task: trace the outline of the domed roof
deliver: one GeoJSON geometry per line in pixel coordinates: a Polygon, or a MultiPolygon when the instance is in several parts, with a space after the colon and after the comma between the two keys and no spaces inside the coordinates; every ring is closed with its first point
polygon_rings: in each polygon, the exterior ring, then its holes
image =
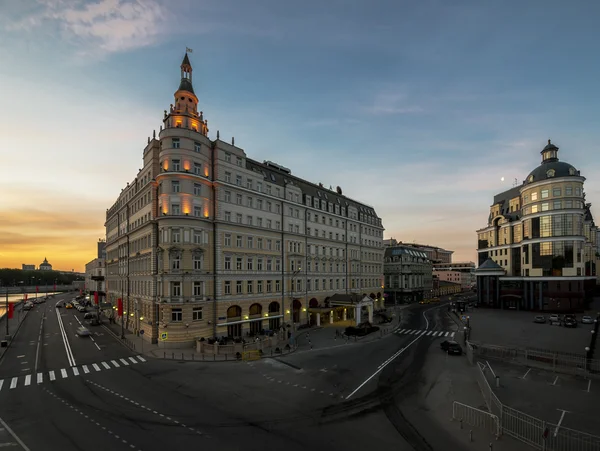
{"type": "Polygon", "coordinates": [[[575,167],[568,163],[559,161],[554,161],[550,162],[543,163],[532,171],[530,173],[527,179],[529,182],[530,176],[533,176],[533,180],[530,182],[535,182],[546,179],[555,177],[578,176],[581,174],[577,171],[575,167]],[[549,172],[552,170],[554,171],[553,175],[549,176],[549,172]]]}

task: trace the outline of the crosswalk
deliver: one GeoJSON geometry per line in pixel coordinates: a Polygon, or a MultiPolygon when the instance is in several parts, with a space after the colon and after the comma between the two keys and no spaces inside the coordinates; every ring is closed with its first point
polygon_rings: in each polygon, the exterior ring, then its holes
{"type": "Polygon", "coordinates": [[[52,382],[58,379],[66,379],[72,376],[74,377],[82,375],[114,369],[146,362],[146,359],[139,354],[134,357],[120,358],[113,360],[109,360],[110,364],[104,361],[99,364],[95,363],[67,368],[63,368],[59,370],[51,370],[46,373],[42,372],[9,378],[4,379],[0,379],[0,392],[4,386],[10,389],[15,389],[20,386],[29,386],[37,384],[42,384],[46,379],[52,382]]]}
{"type": "Polygon", "coordinates": [[[419,335],[435,337],[442,338],[440,337],[454,338],[456,332],[452,331],[441,331],[425,330],[403,329],[397,329],[393,332],[398,335],[412,335],[416,336],[419,335]]]}

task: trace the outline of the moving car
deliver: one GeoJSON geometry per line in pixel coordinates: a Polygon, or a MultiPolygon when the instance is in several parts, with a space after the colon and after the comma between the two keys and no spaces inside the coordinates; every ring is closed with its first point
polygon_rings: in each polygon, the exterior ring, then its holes
{"type": "Polygon", "coordinates": [[[536,315],[534,319],[534,323],[545,323],[546,321],[545,317],[542,315],[536,315]]]}
{"type": "Polygon", "coordinates": [[[90,336],[91,334],[89,330],[87,328],[83,327],[79,327],[76,331],[77,336],[82,337],[90,336]]]}
{"type": "Polygon", "coordinates": [[[33,303],[32,303],[28,301],[24,304],[23,309],[24,310],[31,310],[33,307],[33,303]]]}
{"type": "Polygon", "coordinates": [[[90,319],[97,318],[97,313],[95,312],[88,312],[84,314],[84,319],[90,319]]]}
{"type": "Polygon", "coordinates": [[[591,316],[586,316],[588,315],[584,316],[583,316],[581,320],[582,324],[593,324],[594,322],[594,321],[591,316]]]}
{"type": "Polygon", "coordinates": [[[67,309],[72,309],[73,307],[74,306],[70,303],[67,303],[65,307],[67,309]]]}
{"type": "Polygon", "coordinates": [[[454,341],[449,341],[445,340],[445,341],[441,343],[441,348],[449,354],[458,355],[462,355],[463,351],[462,348],[459,343],[458,343],[454,341]]]}

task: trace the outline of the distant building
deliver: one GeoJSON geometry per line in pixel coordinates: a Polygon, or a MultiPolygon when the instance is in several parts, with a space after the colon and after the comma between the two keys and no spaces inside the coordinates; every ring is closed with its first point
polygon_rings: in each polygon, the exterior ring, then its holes
{"type": "Polygon", "coordinates": [[[450,281],[451,282],[460,283],[463,289],[471,289],[476,285],[475,264],[474,262],[454,262],[450,263],[437,263],[433,264],[434,274],[438,275],[440,280],[450,281]]]}
{"type": "Polygon", "coordinates": [[[447,264],[451,263],[453,251],[443,249],[436,246],[426,245],[415,243],[407,243],[391,238],[389,239],[383,240],[383,245],[387,247],[390,246],[405,246],[417,249],[425,253],[427,257],[432,264],[447,264]]]}
{"type": "Polygon", "coordinates": [[[22,264],[22,270],[35,270],[35,265],[29,264],[22,264]]]}
{"type": "Polygon", "coordinates": [[[89,262],[85,266],[85,289],[90,292],[98,291],[101,298],[105,296],[105,280],[100,281],[94,280],[93,277],[105,277],[105,260],[101,258],[96,258],[89,262]]]}
{"type": "Polygon", "coordinates": [[[487,226],[477,231],[478,239],[479,266],[476,272],[477,280],[478,302],[500,308],[560,311],[583,310],[591,299],[597,282],[598,246],[598,229],[595,224],[584,191],[585,178],[575,167],[558,159],[558,147],[549,141],[542,151],[542,164],[534,169],[521,184],[495,196],[489,212],[487,226]]]}
{"type": "Polygon", "coordinates": [[[106,241],[102,239],[100,239],[97,244],[97,258],[99,259],[103,259],[103,261],[106,257],[106,241]]]}
{"type": "Polygon", "coordinates": [[[51,271],[52,269],[52,265],[48,262],[46,258],[45,258],[43,262],[39,265],[39,270],[42,271],[51,271]]]}
{"type": "Polygon", "coordinates": [[[431,296],[432,288],[432,265],[425,252],[408,246],[400,245],[386,246],[384,257],[384,291],[387,303],[401,303],[418,302],[431,296]]]}

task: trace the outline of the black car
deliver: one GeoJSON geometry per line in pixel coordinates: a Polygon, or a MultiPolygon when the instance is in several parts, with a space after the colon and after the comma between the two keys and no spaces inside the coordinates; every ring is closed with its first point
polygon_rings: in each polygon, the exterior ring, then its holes
{"type": "Polygon", "coordinates": [[[565,317],[564,322],[564,327],[575,328],[577,327],[577,322],[575,318],[571,317],[565,317]]]}
{"type": "Polygon", "coordinates": [[[461,355],[463,351],[462,348],[458,342],[445,340],[440,344],[442,350],[450,354],[461,355]]]}

